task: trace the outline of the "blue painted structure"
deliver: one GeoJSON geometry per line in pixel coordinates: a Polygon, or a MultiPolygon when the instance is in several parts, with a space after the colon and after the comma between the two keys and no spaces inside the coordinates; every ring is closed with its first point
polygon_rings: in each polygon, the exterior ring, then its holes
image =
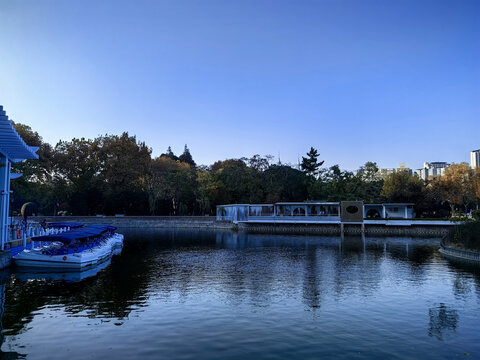
{"type": "Polygon", "coordinates": [[[5,242],[8,241],[8,220],[10,196],[10,182],[11,178],[18,178],[22,174],[11,174],[11,164],[28,159],[38,159],[36,152],[38,148],[27,145],[14,128],[2,106],[0,106],[0,196],[0,229],[1,249],[5,249],[5,242]]]}

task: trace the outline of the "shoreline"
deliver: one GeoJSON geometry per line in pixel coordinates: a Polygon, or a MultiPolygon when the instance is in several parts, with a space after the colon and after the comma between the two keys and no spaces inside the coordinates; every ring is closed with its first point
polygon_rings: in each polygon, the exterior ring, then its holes
{"type": "Polygon", "coordinates": [[[379,224],[353,224],[345,223],[341,226],[335,223],[311,224],[287,224],[247,223],[234,224],[227,221],[218,221],[215,216],[73,216],[41,217],[37,216],[29,219],[40,222],[44,219],[48,222],[62,221],[69,222],[78,222],[88,224],[107,224],[123,228],[175,228],[225,230],[268,233],[295,234],[327,234],[331,235],[352,234],[382,235],[417,236],[444,236],[452,226],[434,224],[430,225],[420,224],[405,225],[379,224]]]}

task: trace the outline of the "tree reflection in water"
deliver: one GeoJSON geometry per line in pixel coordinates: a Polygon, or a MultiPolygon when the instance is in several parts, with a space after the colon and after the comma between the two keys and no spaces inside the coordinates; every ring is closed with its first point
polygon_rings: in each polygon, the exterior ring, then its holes
{"type": "Polygon", "coordinates": [[[4,270],[0,270],[0,360],[4,360],[25,359],[26,355],[15,352],[3,351],[1,349],[4,339],[4,334],[3,319],[5,307],[5,287],[6,287],[5,283],[9,281],[10,272],[9,269],[4,270]]]}
{"type": "Polygon", "coordinates": [[[317,251],[317,247],[311,247],[306,249],[306,267],[304,283],[303,290],[303,297],[307,305],[312,308],[315,309],[320,307],[320,303],[321,291],[318,282],[322,277],[321,270],[318,266],[317,251]]]}
{"type": "MultiPolygon", "coordinates": [[[[19,334],[36,315],[38,309],[51,306],[61,308],[71,316],[114,319],[119,323],[124,321],[132,311],[151,304],[150,298],[157,302],[172,300],[180,305],[208,293],[212,299],[226,305],[251,306],[254,310],[279,307],[300,302],[309,310],[316,309],[315,313],[321,315],[334,302],[370,304],[386,285],[395,290],[405,284],[410,290],[428,282],[429,264],[435,260],[437,245],[433,241],[408,238],[385,238],[346,236],[343,241],[338,237],[255,234],[241,232],[156,229],[126,232],[125,246],[122,255],[112,260],[112,264],[94,277],[75,283],[40,279],[21,281],[18,273],[6,280],[6,306],[3,321],[6,336],[19,334]]],[[[428,331],[430,336],[441,340],[446,332],[455,330],[458,326],[458,313],[442,304],[429,310],[430,320],[428,331]]],[[[457,294],[474,285],[466,279],[466,283],[459,280],[455,285],[457,294]]],[[[420,311],[425,314],[431,303],[420,311]]]]}
{"type": "Polygon", "coordinates": [[[456,330],[459,317],[457,311],[448,307],[444,303],[440,303],[440,305],[436,307],[429,309],[429,330],[428,334],[430,337],[434,337],[439,340],[443,340],[445,333],[456,330]]]}
{"type": "MultiPolygon", "coordinates": [[[[250,301],[260,306],[266,306],[276,291],[287,293],[296,287],[299,281],[303,281],[303,299],[308,308],[320,308],[323,297],[332,292],[341,297],[357,292],[363,296],[369,296],[375,291],[382,278],[380,267],[384,258],[383,241],[374,238],[348,237],[341,243],[337,237],[276,235],[188,230],[154,230],[131,234],[135,241],[126,241],[122,256],[118,259],[114,258],[112,264],[96,276],[77,283],[44,280],[24,281],[14,278],[7,286],[7,308],[4,323],[12,334],[17,333],[31,320],[36,310],[46,305],[63,305],[68,313],[82,316],[124,319],[134,308],[144,306],[150,292],[168,294],[177,289],[181,296],[189,296],[189,290],[199,283],[205,283],[226,293],[231,301],[250,301]],[[239,253],[230,250],[242,249],[239,253]]],[[[389,256],[413,266],[423,263],[432,257],[435,248],[411,249],[409,256],[401,238],[398,244],[388,245],[389,256]]]]}
{"type": "Polygon", "coordinates": [[[52,280],[48,273],[44,279],[36,273],[32,274],[32,279],[28,281],[28,274],[20,273],[13,276],[7,284],[7,289],[5,299],[5,310],[3,320],[3,327],[8,330],[8,334],[18,334],[26,324],[33,319],[35,311],[45,306],[54,306],[59,305],[64,306],[65,311],[74,315],[80,314],[87,317],[98,317],[122,319],[130,313],[132,309],[143,305],[146,298],[145,294],[148,283],[147,277],[150,271],[148,262],[138,261],[138,253],[144,250],[139,244],[131,243],[124,246],[131,255],[120,259],[114,257],[110,266],[103,270],[96,276],[87,278],[82,281],[74,282],[65,280],[52,280]]]}

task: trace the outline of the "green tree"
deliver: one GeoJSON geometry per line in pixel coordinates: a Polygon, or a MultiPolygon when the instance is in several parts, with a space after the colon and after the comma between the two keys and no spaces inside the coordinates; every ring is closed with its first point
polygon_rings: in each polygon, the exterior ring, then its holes
{"type": "Polygon", "coordinates": [[[39,148],[37,152],[39,160],[28,160],[18,163],[12,164],[12,172],[21,173],[22,177],[11,180],[11,188],[13,192],[11,198],[12,203],[11,207],[14,211],[18,212],[23,204],[29,201],[37,204],[37,210],[42,213],[49,213],[53,212],[53,204],[48,195],[51,181],[53,176],[52,165],[53,148],[49,144],[44,142],[41,136],[26,125],[12,122],[12,125],[26,143],[30,146],[35,146],[39,148]]]}
{"type": "Polygon", "coordinates": [[[356,192],[356,198],[362,199],[366,202],[371,203],[381,202],[383,199],[381,193],[383,186],[383,179],[379,177],[379,168],[375,162],[367,162],[357,170],[356,179],[359,183],[356,192]]]}
{"type": "Polygon", "coordinates": [[[317,150],[312,147],[311,147],[310,151],[306,153],[307,157],[302,157],[302,161],[301,166],[302,170],[308,175],[310,176],[314,176],[314,177],[318,175],[319,168],[323,165],[324,161],[318,161],[318,158],[320,155],[317,150]]]}
{"type": "Polygon", "coordinates": [[[201,214],[207,214],[214,215],[216,211],[216,206],[219,205],[225,204],[229,201],[226,198],[226,191],[224,183],[212,174],[212,172],[207,168],[201,167],[197,172],[197,193],[196,197],[201,214]]]}
{"type": "Polygon", "coordinates": [[[229,203],[261,203],[264,197],[261,178],[255,170],[249,167],[240,159],[229,159],[224,161],[218,161],[212,165],[211,170],[213,172],[214,180],[222,182],[225,186],[225,200],[229,203]]]}
{"type": "MultiPolygon", "coordinates": [[[[64,199],[70,204],[70,209],[74,215],[94,215],[103,211],[103,184],[99,177],[101,166],[99,159],[99,154],[100,146],[98,140],[87,140],[83,138],[69,141],[61,141],[55,146],[53,160],[54,175],[57,182],[68,189],[62,193],[68,194],[68,199],[64,199]]],[[[56,202],[55,207],[60,204],[56,202]]]]}
{"type": "Polygon", "coordinates": [[[23,174],[23,179],[26,181],[37,181],[41,183],[46,183],[51,179],[52,173],[52,162],[53,150],[50,144],[44,142],[41,136],[27,125],[11,122],[15,129],[28,146],[35,146],[39,148],[37,152],[39,159],[33,159],[14,164],[13,168],[23,174]]]}
{"type": "Polygon", "coordinates": [[[245,160],[248,166],[258,172],[262,172],[268,169],[273,158],[273,156],[271,155],[267,155],[263,157],[258,154],[254,154],[251,158],[245,160]]]}
{"type": "Polygon", "coordinates": [[[100,168],[98,176],[103,184],[105,213],[109,214],[120,213],[134,215],[141,214],[148,210],[148,197],[146,191],[146,178],[150,169],[151,155],[151,149],[143,142],[137,141],[136,137],[125,132],[121,135],[105,135],[95,140],[99,145],[98,160],[100,168]]]}
{"type": "Polygon", "coordinates": [[[410,175],[407,171],[401,171],[396,173],[390,174],[385,178],[381,194],[391,202],[406,202],[417,203],[423,201],[423,193],[425,185],[419,177],[410,175]]]}
{"type": "Polygon", "coordinates": [[[196,167],[196,163],[194,161],[189,149],[188,148],[185,144],[184,151],[181,156],[180,154],[179,161],[189,164],[192,168],[196,167]]]}
{"type": "Polygon", "coordinates": [[[325,190],[328,201],[357,200],[358,199],[358,192],[361,182],[352,172],[346,171],[342,171],[338,165],[334,165],[326,171],[322,172],[320,179],[324,181],[325,185],[325,190]]]}
{"type": "Polygon", "coordinates": [[[273,203],[281,201],[303,201],[307,198],[306,174],[287,165],[271,165],[263,174],[263,179],[262,183],[264,187],[265,197],[265,202],[269,203],[273,203]]]}
{"type": "Polygon", "coordinates": [[[170,146],[168,146],[166,153],[163,153],[159,156],[162,157],[167,157],[175,161],[179,160],[179,159],[173,152],[170,146]]]}
{"type": "Polygon", "coordinates": [[[175,161],[166,156],[160,156],[152,161],[149,176],[147,181],[149,194],[150,211],[152,215],[158,213],[172,215],[185,215],[192,212],[196,204],[195,194],[196,188],[196,176],[195,172],[188,163],[183,163],[179,161],[175,161]],[[160,204],[169,204],[166,208],[158,205],[160,204]]]}
{"type": "Polygon", "coordinates": [[[357,172],[357,175],[362,181],[369,182],[377,181],[379,178],[379,170],[378,166],[375,162],[371,162],[369,161],[359,168],[357,172]]]}
{"type": "Polygon", "coordinates": [[[453,164],[446,170],[444,175],[435,179],[434,180],[432,185],[436,189],[442,200],[448,202],[453,213],[455,206],[464,206],[466,214],[468,211],[468,206],[476,200],[475,183],[476,179],[474,170],[466,163],[461,163],[459,164],[453,164]]]}

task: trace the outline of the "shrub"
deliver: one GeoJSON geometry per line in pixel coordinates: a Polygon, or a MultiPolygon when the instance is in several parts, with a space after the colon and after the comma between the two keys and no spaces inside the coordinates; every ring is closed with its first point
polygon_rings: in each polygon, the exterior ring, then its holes
{"type": "Polygon", "coordinates": [[[450,221],[453,222],[466,222],[470,220],[468,217],[464,216],[457,216],[459,215],[450,217],[450,221]]]}
{"type": "Polygon", "coordinates": [[[475,221],[480,221],[480,210],[472,210],[472,216],[475,221]]]}
{"type": "Polygon", "coordinates": [[[445,239],[447,243],[455,244],[465,249],[480,251],[480,221],[467,221],[462,224],[454,227],[449,233],[445,239]]]}

